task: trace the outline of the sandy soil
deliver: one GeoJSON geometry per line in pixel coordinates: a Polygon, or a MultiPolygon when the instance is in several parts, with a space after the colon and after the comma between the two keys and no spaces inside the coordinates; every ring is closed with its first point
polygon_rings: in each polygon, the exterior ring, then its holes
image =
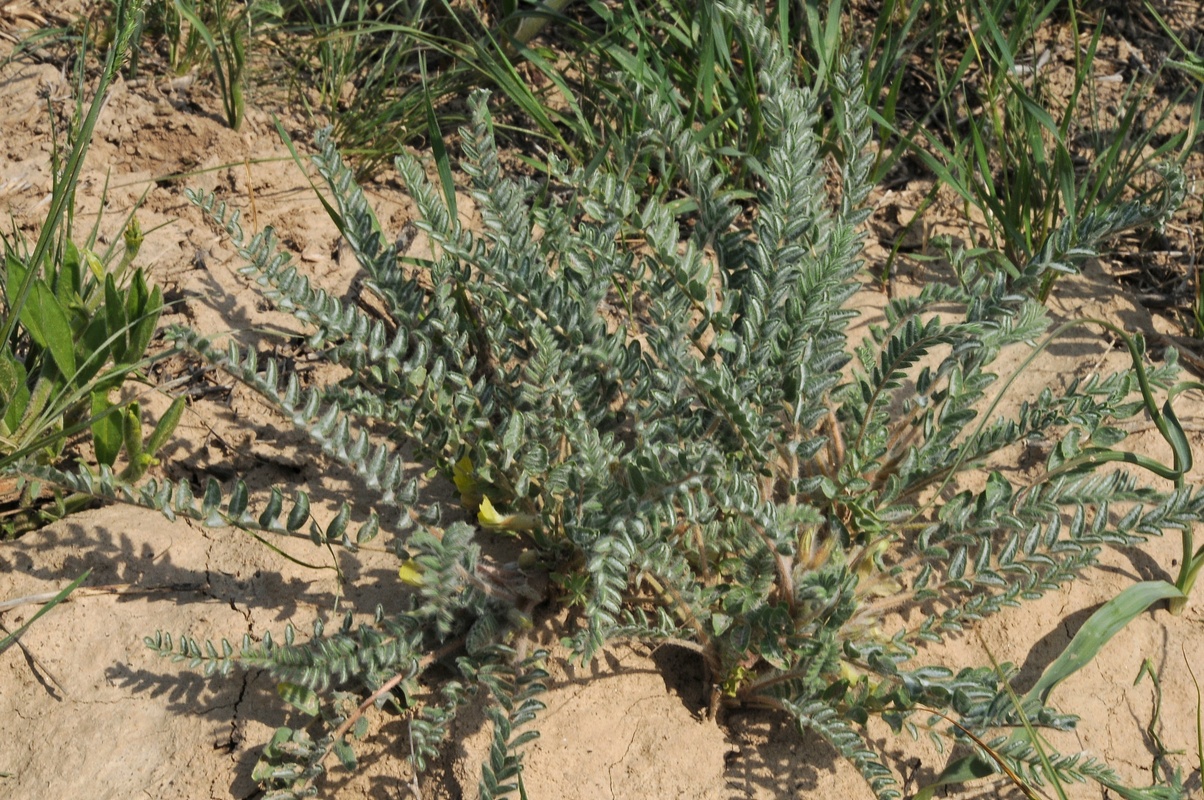
{"type": "MultiPolygon", "coordinates": [[[[256,672],[208,679],[154,655],[141,640],[158,630],[234,640],[293,624],[305,632],[315,618],[336,619],[347,609],[368,613],[395,590],[395,564],[385,555],[338,556],[348,580],[340,587],[332,570],[301,569],[237,531],[208,529],[121,506],[87,511],[0,547],[0,624],[14,630],[36,611],[36,604],[4,603],[59,588],[89,567],[90,581],[0,658],[0,792],[14,800],[69,797],[246,798],[257,796],[250,770],[273,729],[290,717],[267,677],[256,672]]],[[[79,191],[81,231],[105,203],[101,232],[112,238],[134,204],[147,238],[139,260],[165,288],[173,305],[163,320],[253,340],[256,325],[294,326],[269,310],[244,278],[232,250],[183,197],[182,188],[216,189],[243,209],[251,228],[272,224],[319,284],[340,295],[351,289],[356,272],[304,176],[278,141],[266,112],[252,108],[242,133],[224,127],[211,89],[153,80],[115,86],[100,121],[79,191]]],[[[635,648],[610,651],[593,664],[572,666],[557,655],[540,739],[527,749],[525,783],[531,798],[872,798],[857,773],[815,737],[797,735],[780,717],[733,712],[721,726],[704,718],[702,668],[682,651],[635,648]]],[[[1204,601],[1198,597],[1181,617],[1153,610],[1126,627],[1100,656],[1057,691],[1053,700],[1083,717],[1076,735],[1056,740],[1064,751],[1082,750],[1106,759],[1135,784],[1149,784],[1155,750],[1147,731],[1156,708],[1149,678],[1133,686],[1144,659],[1150,659],[1161,679],[1161,715],[1155,728],[1170,749],[1188,751],[1170,758],[1198,797],[1201,777],[1194,762],[1198,696],[1187,664],[1204,680],[1204,601]]],[[[219,375],[205,372],[181,383],[194,399],[164,459],[172,478],[246,475],[255,490],[280,482],[309,490],[324,520],[357,488],[346,474],[297,455],[300,438],[251,394],[219,375]]],[[[952,666],[986,663],[986,654],[1023,665],[1022,683],[1034,680],[1095,608],[1137,579],[1172,578],[1180,548],[1176,537],[1130,553],[1106,553],[1103,565],[1061,593],[1005,614],[932,656],[952,666]]],[[[70,112],[71,87],[56,64],[21,59],[0,73],[0,212],[28,232],[45,211],[49,194],[50,108],[60,116],[70,112]]],[[[1049,307],[1057,317],[1102,316],[1154,335],[1178,333],[1114,279],[1107,261],[1059,283],[1049,307]]],[[[375,734],[354,775],[336,768],[320,783],[322,796],[393,798],[412,794],[403,723],[375,718],[375,734]]],[[[1080,333],[1051,348],[1014,391],[1017,402],[1050,383],[1125,365],[1125,356],[1099,335],[1080,333]]],[[[422,797],[439,800],[474,796],[487,730],[470,708],[441,761],[418,785],[422,797]]],[[[880,195],[868,256],[880,260],[928,187],[923,177],[905,175],[880,195]]],[[[881,725],[872,729],[913,791],[940,769],[944,758],[926,743],[895,739],[881,725]]],[[[386,228],[396,231],[408,217],[409,201],[387,174],[369,190],[386,228]]],[[[1168,250],[1189,251],[1189,239],[1201,236],[1198,196],[1171,228],[1168,250]]],[[[1204,404],[1192,397],[1179,410],[1200,453],[1204,404]]],[[[894,276],[894,291],[913,292],[926,273],[907,264],[894,276]]],[[[149,417],[157,418],[170,401],[162,392],[136,388],[149,417]]],[[[1137,450],[1166,456],[1155,432],[1144,429],[1129,440],[1137,450]]],[[[154,376],[162,382],[189,375],[197,364],[175,358],[154,376]]],[[[282,121],[299,142],[310,141],[310,122],[284,113],[282,121]]],[[[858,301],[870,320],[883,297],[869,288],[858,301]]],[[[289,552],[328,565],[330,559],[303,542],[289,552]]],[[[563,620],[546,619],[539,635],[554,643],[563,620]]],[[[969,794],[1006,797],[1011,790],[996,782],[969,794]]],[[[942,232],[938,217],[922,235],[942,232]]]]}

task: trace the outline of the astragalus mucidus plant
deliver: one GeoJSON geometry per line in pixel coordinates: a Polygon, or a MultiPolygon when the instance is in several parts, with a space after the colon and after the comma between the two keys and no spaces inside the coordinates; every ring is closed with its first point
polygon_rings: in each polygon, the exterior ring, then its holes
{"type": "MultiPolygon", "coordinates": [[[[1030,781],[1089,778],[1119,788],[1115,774],[1095,760],[1040,752],[1014,731],[1020,713],[1037,725],[1068,727],[1075,721],[1044,704],[1054,678],[1020,702],[1008,703],[1009,665],[953,671],[923,659],[925,645],[1062,585],[1093,564],[1102,546],[1126,546],[1200,518],[1203,501],[1188,488],[1159,493],[1121,471],[1104,472],[1124,434],[1114,423],[1140,412],[1149,393],[1174,379],[1174,361],[1046,389],[1007,419],[988,413],[1004,382],[989,369],[1001,350],[1041,337],[1049,323],[1030,295],[1050,269],[1067,269],[1141,214],[1126,207],[1064,228],[1015,276],[967,271],[962,285],[929,284],[915,297],[894,300],[863,342],[848,340],[870,170],[867,110],[851,60],[836,79],[837,159],[822,156],[816,96],[792,82],[788,58],[754,12],[730,12],[754,41],[768,147],[746,157],[761,179],[755,199],[730,189],[678,110],[655,91],[634,91],[648,122],[642,135],[614,145],[614,163],[672,164],[693,204],[629,182],[623,172],[573,170],[552,158],[546,182],[503,174],[484,95],[472,97],[474,123],[463,131],[464,164],[483,225],[472,233],[412,156],[396,161],[435,256],[417,263],[400,259],[328,138],[313,161],[333,193],[332,214],[389,314],[385,320],[313,287],[266,231],[247,241],[235,214],[211,195],[194,198],[226,228],[268,300],[306,325],[312,350],[350,373],[337,384],[303,387],[296,375],[250,350],[177,329],[175,338],[266,397],[331,459],[354,469],[380,498],[378,509],[345,507],[326,528],[310,521],[308,495],[279,486],[255,513],[243,482],[226,491],[212,481],[198,500],[188,483],[122,487],[107,473],[57,479],[216,525],[234,524],[262,535],[303,535],[352,549],[386,533],[408,594],[360,625],[349,615],[337,632],[316,626],[313,638],[211,643],[161,634],[148,641],[161,652],[210,671],[262,666],[281,679],[281,695],[316,721],[279,729],[255,772],[276,797],[310,794],[329,752],[351,767],[366,710],[389,701],[410,714],[411,759],[421,769],[458,709],[480,685],[488,688],[495,741],[481,780],[482,797],[500,796],[519,787],[518,747],[535,733],[545,672],[524,638],[536,609],[547,603],[577,606],[577,627],[565,637],[575,656],[587,660],[610,642],[634,639],[678,644],[698,653],[710,671],[714,709],[742,705],[777,709],[824,738],[859,769],[878,798],[900,797],[896,778],[868,742],[863,723],[876,714],[896,729],[945,728],[934,710],[959,723],[942,732],[967,745],[976,736],[1014,773],[1030,781]],[[1058,441],[1043,468],[1021,475],[992,468],[1000,457],[1041,436],[1058,441]],[[460,488],[460,507],[430,501],[405,463],[421,459],[460,488]],[[491,539],[516,536],[524,552],[512,563],[489,557],[491,539]],[[459,680],[432,683],[426,669],[436,662],[453,665],[459,680]],[[961,489],[960,476],[985,472],[981,489],[961,489]]],[[[1131,799],[1170,796],[1172,789],[1123,790],[1131,799]]]]}

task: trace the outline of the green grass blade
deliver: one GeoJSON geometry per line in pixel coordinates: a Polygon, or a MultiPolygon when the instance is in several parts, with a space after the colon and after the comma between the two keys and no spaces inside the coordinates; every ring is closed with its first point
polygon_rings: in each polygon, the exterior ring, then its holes
{"type": "Polygon", "coordinates": [[[91,568],[82,574],[41,607],[27,622],[0,641],[0,655],[15,644],[20,637],[26,631],[41,617],[65,599],[90,576],[91,568]]]}
{"type": "Polygon", "coordinates": [[[315,195],[334,224],[341,234],[345,232],[345,222],[335,206],[330,203],[320,191],[305,168],[305,163],[296,149],[294,143],[277,116],[273,116],[273,121],[279,136],[310,185],[315,195]]]}
{"type": "MultiPolygon", "coordinates": [[[[1007,683],[1002,670],[993,655],[988,650],[988,655],[996,672],[1000,677],[1007,696],[1013,708],[1016,712],[1021,722],[1026,737],[1036,751],[1046,778],[1054,787],[1060,800],[1067,800],[1067,796],[1062,782],[1049,757],[1043,740],[1025,712],[1024,705],[1011,686],[1007,683]]],[[[1031,787],[1026,784],[1020,787],[1029,798],[1035,797],[1036,793],[1031,787]]]]}
{"type": "MultiPolygon", "coordinates": [[[[1132,585],[1095,611],[1055,661],[1049,665],[1037,682],[1023,698],[1017,698],[1008,685],[1003,688],[1020,715],[1023,730],[1013,736],[1024,737],[1037,749],[1043,768],[1061,797],[1066,797],[1051,763],[1043,749],[1036,731],[1023,710],[1034,703],[1045,704],[1050,693],[1056,686],[1090,662],[1121,629],[1156,602],[1183,596],[1176,587],[1165,581],[1148,581],[1132,585]]],[[[980,755],[976,754],[953,761],[944,769],[933,783],[926,786],[915,795],[915,800],[932,800],[936,789],[944,786],[968,783],[995,774],[995,768],[980,755]]],[[[1030,787],[1020,785],[1027,795],[1033,798],[1030,787]]]]}
{"type": "Polygon", "coordinates": [[[1198,769],[1204,776],[1204,714],[1202,714],[1202,698],[1200,685],[1191,666],[1185,650],[1181,644],[1181,649],[1189,675],[1195,688],[1196,698],[1196,741],[1198,769]]]}
{"type": "Polygon", "coordinates": [[[1144,5],[1147,12],[1151,14],[1159,25],[1184,55],[1187,60],[1182,61],[1167,59],[1166,64],[1182,71],[1197,80],[1204,81],[1204,59],[1200,55],[1189,50],[1184,43],[1153,6],[1150,0],[1146,0],[1144,5]]]}
{"type": "Polygon", "coordinates": [[[429,142],[434,155],[441,185],[454,222],[457,209],[455,186],[449,158],[428,87],[426,72],[425,59],[421,59],[420,63],[424,88],[423,95],[424,106],[429,142]]]}
{"type": "Polygon", "coordinates": [[[222,58],[218,44],[211,31],[188,0],[173,0],[174,5],[177,13],[188,22],[191,27],[201,38],[205,44],[210,54],[211,63],[216,74],[216,81],[222,98],[223,108],[227,115],[227,122],[234,127],[231,117],[232,101],[227,84],[226,73],[223,67],[222,58]]]}
{"type": "MultiPolygon", "coordinates": [[[[1013,53],[1013,43],[1004,35],[992,10],[983,7],[982,12],[978,17],[987,33],[998,49],[999,60],[1003,68],[1010,72],[1014,72],[1016,66],[1013,53]]],[[[1018,34],[1023,26],[1016,26],[1012,31],[1018,34]]]]}
{"type": "Polygon", "coordinates": [[[1173,451],[1175,467],[1180,476],[1192,470],[1194,460],[1191,447],[1182,424],[1178,421],[1169,397],[1163,406],[1163,417],[1167,423],[1164,437],[1171,446],[1173,451]]]}
{"type": "Polygon", "coordinates": [[[1145,581],[1130,586],[1096,610],[1078,631],[1062,654],[1049,666],[1023,699],[1026,704],[1033,701],[1044,704],[1052,690],[1059,684],[1091,661],[1114,636],[1131,621],[1157,602],[1183,596],[1180,590],[1167,581],[1145,581]]]}
{"type": "Polygon", "coordinates": [[[1189,61],[1182,61],[1171,59],[1165,60],[1167,65],[1184,72],[1196,80],[1204,81],[1204,58],[1188,53],[1189,61]]]}
{"type": "Polygon", "coordinates": [[[947,786],[967,784],[998,774],[995,768],[985,760],[977,755],[972,755],[957,759],[946,766],[933,782],[923,787],[913,796],[913,800],[933,800],[937,789],[947,786]]]}
{"type": "Polygon", "coordinates": [[[114,25],[117,35],[109,52],[91,104],[74,140],[74,144],[62,171],[53,182],[51,201],[46,220],[32,252],[27,262],[30,268],[17,292],[7,297],[9,313],[0,327],[0,342],[8,342],[17,323],[17,319],[49,250],[58,235],[63,218],[68,213],[77,180],[96,124],[107,97],[107,92],[125,57],[141,2],[118,2],[116,10],[114,25]]]}
{"type": "Polygon", "coordinates": [[[538,50],[522,46],[517,51],[519,55],[540,70],[547,79],[552,82],[560,93],[560,98],[565,102],[575,121],[573,129],[577,136],[592,149],[596,148],[598,131],[588,120],[582,110],[575,94],[566,81],[562,72],[538,50]]]}

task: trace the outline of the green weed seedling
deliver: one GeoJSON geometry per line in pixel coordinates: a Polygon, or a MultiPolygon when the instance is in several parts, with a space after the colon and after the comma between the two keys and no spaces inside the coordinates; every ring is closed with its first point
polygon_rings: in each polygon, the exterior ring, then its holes
{"type": "Polygon", "coordinates": [[[1144,4],[1146,10],[1154,19],[1172,41],[1179,52],[1181,59],[1167,59],[1167,65],[1184,73],[1195,79],[1204,83],[1204,56],[1189,49],[1148,0],[1144,4]]]}
{"type": "Polygon", "coordinates": [[[236,131],[241,128],[245,115],[245,93],[247,81],[247,48],[256,31],[266,20],[278,20],[283,13],[279,3],[272,0],[254,0],[245,3],[226,0],[198,3],[193,0],[155,0],[156,4],[172,6],[160,10],[159,16],[164,22],[164,32],[174,36],[173,61],[183,52],[189,61],[195,59],[196,38],[203,42],[221,97],[224,114],[228,125],[236,131]],[[181,20],[187,23],[187,34],[183,34],[181,20]]]}
{"type": "MultiPolygon", "coordinates": [[[[1042,68],[1049,51],[1037,52],[1035,34],[1060,5],[1012,1],[975,3],[933,3],[932,13],[942,15],[947,24],[930,27],[939,107],[946,126],[922,125],[907,137],[924,163],[969,207],[977,208],[986,222],[984,231],[969,225],[970,247],[986,246],[999,267],[1015,275],[1031,257],[1074,242],[1068,232],[1092,218],[1121,210],[1127,214],[1124,229],[1160,223],[1182,201],[1183,181],[1176,168],[1194,144],[1196,132],[1191,129],[1160,138],[1159,132],[1172,107],[1155,114],[1150,104],[1158,74],[1135,79],[1120,102],[1114,126],[1103,126],[1093,64],[1106,21],[1100,17],[1086,46],[1071,48],[1074,60],[1073,86],[1059,109],[1050,94],[1042,68]],[[1075,159],[1090,158],[1088,169],[1079,168],[1075,159]],[[951,71],[946,65],[945,53],[957,64],[951,71]]],[[[1066,6],[1072,39],[1080,42],[1080,13],[1073,3],[1066,6]]],[[[1054,266],[1036,291],[1044,302],[1058,274],[1067,270],[1054,266]]]]}
{"type": "MultiPolygon", "coordinates": [[[[132,5],[118,7],[119,35],[112,46],[92,105],[74,135],[72,149],[56,171],[49,213],[32,248],[19,235],[3,236],[3,273],[0,277],[0,470],[18,475],[28,463],[56,464],[70,435],[88,430],[98,465],[111,468],[124,447],[130,462],[121,474],[132,481],[140,478],[180,417],[182,401],[177,403],[150,437],[143,441],[137,405],[119,405],[111,398],[133,372],[145,366],[147,350],[163,305],[161,290],[149,287],[141,270],[132,267],[142,242],[142,231],[132,214],[127,221],[120,258],[112,248],[101,254],[94,252],[96,228],[82,250],[72,240],[71,222],[76,182],[106,92],[121,63],[133,29],[132,5]]],[[[49,511],[30,509],[4,523],[5,538],[68,512],[89,498],[75,497],[49,511]]],[[[25,484],[27,499],[37,495],[34,482],[25,484]]]]}
{"type": "Polygon", "coordinates": [[[1161,680],[1152,659],[1145,658],[1133,683],[1134,687],[1138,685],[1147,674],[1153,687],[1153,704],[1150,721],[1146,728],[1146,735],[1154,750],[1154,758],[1151,771],[1159,770],[1159,762],[1169,755],[1185,754],[1186,750],[1171,750],[1164,741],[1159,733],[1161,712],[1163,697],[1161,680]]]}
{"type": "Polygon", "coordinates": [[[462,99],[476,87],[490,87],[530,124],[517,132],[551,142],[565,153],[577,147],[576,138],[590,136],[593,130],[581,115],[560,71],[550,63],[548,51],[526,46],[530,38],[550,20],[563,21],[550,3],[534,10],[503,2],[498,18],[489,19],[480,7],[470,4],[400,0],[382,3],[358,0],[354,2],[282,3],[282,16],[303,46],[290,57],[302,97],[311,86],[318,89],[318,110],[332,121],[336,138],[356,157],[361,176],[382,168],[397,150],[429,134],[428,107],[440,108],[440,127],[463,120],[462,99]],[[527,60],[549,79],[551,89],[535,89],[518,69],[527,60]],[[566,112],[557,110],[562,98],[571,106],[566,112]],[[555,103],[548,100],[558,91],[555,103]]]}
{"type": "MultiPolygon", "coordinates": [[[[313,354],[339,365],[339,382],[307,384],[257,348],[174,328],[169,337],[258,393],[311,440],[315,454],[356,473],[375,502],[346,502],[326,526],[313,521],[306,492],[279,484],[256,503],[244,481],[204,486],[152,479],[134,488],[101,469],[69,474],[44,465],[32,473],[74,491],[119,498],[210,526],[234,525],[272,543],[309,539],[322,548],[389,548],[398,568],[396,601],[363,618],[235,643],[158,633],[146,640],[160,654],[210,674],[257,667],[271,672],[294,716],[274,734],[253,774],[270,798],[312,796],[331,756],[353,769],[366,715],[383,706],[404,712],[412,766],[424,770],[464,705],[480,697],[494,734],[479,786],[484,799],[521,791],[522,746],[538,734],[546,657],[527,638],[538,615],[571,609],[564,645],[585,662],[620,641],[667,643],[695,652],[706,668],[712,711],[759,707],[814,732],[854,765],[881,800],[901,798],[898,780],[865,726],[872,715],[898,731],[989,747],[1000,759],[968,770],[960,781],[1008,770],[1023,780],[1093,781],[1112,791],[1122,784],[1107,764],[1037,746],[1028,731],[1071,728],[1076,718],[1049,706],[1051,692],[1149,604],[1180,595],[1169,583],[1139,584],[1099,610],[1017,707],[1010,663],[951,670],[927,649],[1001,611],[1058,590],[1095,564],[1103,547],[1125,548],[1204,518],[1204,495],[1177,481],[1187,461],[1165,465],[1124,452],[1122,423],[1150,407],[1155,392],[1172,394],[1179,368],[1173,356],[1154,366],[1134,339],[1131,368],[1039,389],[1008,416],[995,411],[1015,382],[992,369],[1004,348],[1031,348],[1052,326],[1035,296],[1053,269],[1091,257],[1133,210],[1105,209],[1068,223],[1067,246],[1052,256],[1021,260],[1011,275],[969,258],[958,282],[927,282],[914,297],[895,298],[862,338],[850,338],[850,299],[862,288],[861,236],[875,166],[863,66],[842,56],[827,67],[836,124],[820,118],[825,88],[799,85],[792,56],[749,4],[715,10],[748,46],[729,80],[756,89],[756,109],[732,108],[732,124],[763,126],[746,155],[724,148],[694,125],[689,104],[635,80],[626,101],[639,124],[584,168],[553,156],[540,180],[510,177],[502,166],[486,94],[474,94],[459,144],[481,230],[465,230],[447,190],[411,155],[395,161],[434,255],[403,262],[327,133],[312,160],[329,193],[323,200],[389,315],[384,320],[315,287],[267,230],[248,237],[236,212],[211,193],[191,196],[226,231],[267,300],[305,325],[313,354]],[[1045,463],[1022,475],[999,468],[1031,437],[1058,441],[1045,463]],[[441,474],[459,497],[448,502],[419,488],[441,474]],[[745,170],[758,177],[751,192],[732,186],[745,170]],[[1171,478],[1158,489],[1129,467],[1171,478]]],[[[1172,798],[1175,787],[1122,788],[1130,800],[1172,798]]]]}
{"type": "Polygon", "coordinates": [[[127,76],[134,78],[141,67],[142,50],[151,51],[161,47],[165,53],[168,70],[175,76],[183,76],[206,63],[211,63],[210,43],[216,44],[208,25],[196,26],[190,21],[189,13],[195,18],[199,12],[191,5],[183,5],[173,0],[150,0],[144,3],[133,37],[127,76]]]}
{"type": "MultiPolygon", "coordinates": [[[[18,238],[3,237],[4,260],[0,288],[0,472],[25,477],[21,469],[31,463],[56,464],[68,436],[90,428],[99,465],[111,467],[124,441],[131,460],[122,475],[131,481],[140,478],[156,452],[174,428],[183,407],[179,401],[144,442],[136,403],[119,408],[109,401],[110,393],[124,382],[131,371],[141,365],[163,303],[158,289],[149,290],[140,270],[128,271],[141,246],[142,234],[133,216],[125,228],[123,255],[111,270],[92,249],[79,250],[71,240],[70,220],[79,172],[107,91],[122,64],[135,26],[139,3],[117,3],[116,35],[103,68],[94,99],[74,136],[72,149],[54,176],[50,209],[32,251],[18,238]]],[[[6,519],[0,530],[5,538],[62,516],[94,498],[78,494],[57,500],[53,510],[31,509],[6,519]]],[[[0,655],[20,642],[21,635],[86,581],[92,570],[87,570],[48,600],[23,625],[0,638],[0,655]]]]}

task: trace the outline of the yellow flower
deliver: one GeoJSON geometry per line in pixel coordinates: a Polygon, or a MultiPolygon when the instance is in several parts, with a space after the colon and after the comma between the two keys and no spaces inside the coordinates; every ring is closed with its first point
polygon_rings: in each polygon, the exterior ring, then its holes
{"type": "Polygon", "coordinates": [[[885,535],[870,545],[862,555],[855,569],[859,580],[858,591],[862,596],[887,597],[902,590],[902,585],[890,575],[889,571],[884,571],[879,567],[878,560],[886,551],[892,541],[891,537],[885,535]]]}
{"type": "Polygon", "coordinates": [[[540,522],[539,518],[533,515],[517,513],[513,514],[502,514],[497,511],[488,497],[482,497],[477,517],[480,525],[486,529],[519,532],[529,531],[539,527],[540,522]]]}
{"type": "Polygon", "coordinates": [[[721,686],[721,690],[724,695],[728,697],[735,697],[743,684],[750,674],[748,670],[742,665],[737,665],[731,670],[721,686]]]}
{"type": "Polygon", "coordinates": [[[404,562],[399,569],[399,577],[402,582],[415,587],[420,587],[424,585],[423,571],[421,566],[415,560],[411,559],[404,562]]]}
{"type": "Polygon", "coordinates": [[[477,507],[482,500],[483,494],[475,478],[473,465],[469,456],[465,454],[453,467],[453,480],[460,493],[462,505],[467,509],[471,510],[477,507]]]}

